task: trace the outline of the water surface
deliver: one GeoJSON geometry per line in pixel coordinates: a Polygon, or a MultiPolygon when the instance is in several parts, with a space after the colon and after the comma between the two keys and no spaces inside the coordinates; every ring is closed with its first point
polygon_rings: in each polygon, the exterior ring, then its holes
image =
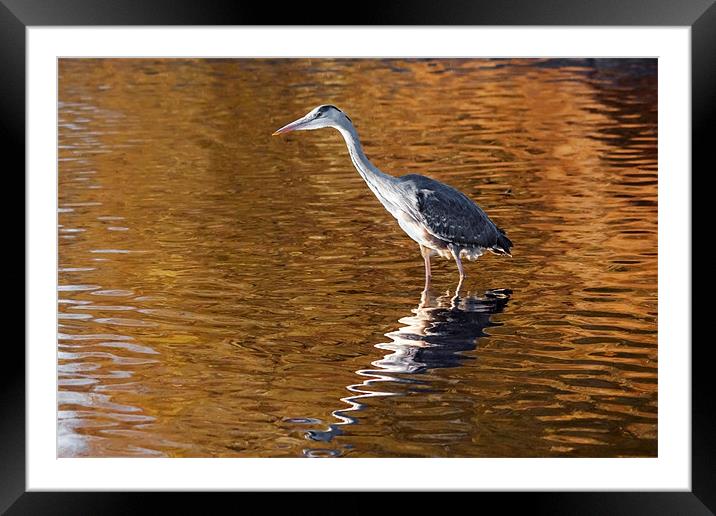
{"type": "Polygon", "coordinates": [[[657,452],[657,109],[656,60],[199,60],[60,60],[59,126],[58,456],[463,457],[577,457],[655,456],[657,452]],[[339,133],[327,129],[271,138],[271,132],[321,103],[333,103],[348,111],[374,164],[394,175],[422,173],[455,186],[474,198],[514,241],[513,259],[488,255],[469,265],[465,290],[456,295],[457,274],[453,263],[434,259],[432,291],[423,293],[423,264],[416,244],[404,235],[354,171],[339,133]]]}

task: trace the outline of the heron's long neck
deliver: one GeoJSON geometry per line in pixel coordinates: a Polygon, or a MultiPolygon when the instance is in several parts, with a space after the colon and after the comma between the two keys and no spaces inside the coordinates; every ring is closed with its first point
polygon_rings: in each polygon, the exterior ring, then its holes
{"type": "Polygon", "coordinates": [[[370,188],[378,198],[390,211],[391,208],[385,203],[391,203],[387,195],[392,191],[392,187],[396,182],[396,178],[382,172],[369,161],[362,148],[357,132],[354,127],[350,126],[345,127],[341,126],[337,128],[342,135],[346,143],[352,161],[355,167],[370,188]]]}

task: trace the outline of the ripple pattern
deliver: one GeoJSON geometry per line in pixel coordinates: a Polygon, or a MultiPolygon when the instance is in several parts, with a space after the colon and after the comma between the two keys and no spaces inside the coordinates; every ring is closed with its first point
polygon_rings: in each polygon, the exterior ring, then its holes
{"type": "Polygon", "coordinates": [[[281,457],[651,457],[657,454],[657,60],[623,59],[296,59],[60,59],[59,68],[58,456],[281,457]],[[514,241],[513,259],[488,255],[469,265],[466,291],[455,297],[456,272],[449,262],[434,263],[433,291],[421,295],[424,268],[416,245],[404,235],[353,170],[340,136],[328,130],[271,138],[271,132],[320,103],[333,103],[348,110],[375,165],[394,175],[421,173],[455,186],[474,198],[514,241]]]}

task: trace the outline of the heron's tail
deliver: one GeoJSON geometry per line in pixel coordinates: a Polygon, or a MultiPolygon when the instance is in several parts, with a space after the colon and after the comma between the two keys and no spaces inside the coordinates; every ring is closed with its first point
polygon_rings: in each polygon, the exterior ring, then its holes
{"type": "Polygon", "coordinates": [[[496,243],[490,248],[490,251],[496,254],[501,254],[511,256],[511,247],[514,245],[511,241],[500,228],[496,228],[498,229],[498,234],[496,243]]]}

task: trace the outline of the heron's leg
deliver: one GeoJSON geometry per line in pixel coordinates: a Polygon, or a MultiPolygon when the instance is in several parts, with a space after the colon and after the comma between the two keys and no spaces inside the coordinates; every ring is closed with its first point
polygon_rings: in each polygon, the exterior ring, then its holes
{"type": "Polygon", "coordinates": [[[427,290],[430,285],[431,275],[431,271],[430,258],[431,250],[423,245],[420,245],[421,256],[422,255],[424,259],[425,269],[425,289],[427,290]]]}
{"type": "Polygon", "coordinates": [[[460,277],[458,285],[456,290],[456,294],[461,289],[463,282],[466,277],[466,274],[463,267],[460,256],[460,249],[452,245],[451,244],[450,249],[451,253],[457,265],[460,277]]]}

